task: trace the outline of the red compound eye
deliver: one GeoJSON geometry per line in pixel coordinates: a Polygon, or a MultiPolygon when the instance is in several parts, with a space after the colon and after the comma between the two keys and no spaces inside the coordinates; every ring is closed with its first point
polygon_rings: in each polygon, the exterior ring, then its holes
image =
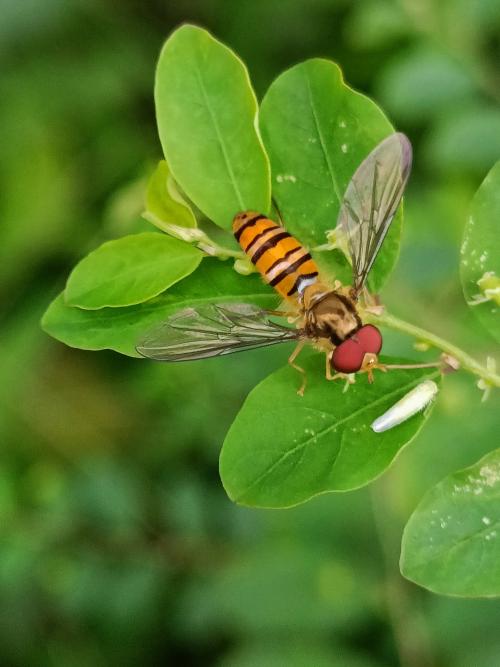
{"type": "Polygon", "coordinates": [[[368,324],[363,326],[354,334],[353,338],[358,341],[364,352],[370,352],[368,353],[378,354],[382,347],[382,336],[379,330],[373,325],[368,324]]]}
{"type": "Polygon", "coordinates": [[[362,365],[365,353],[379,354],[382,344],[382,337],[380,331],[374,326],[369,324],[363,326],[350,338],[341,343],[335,350],[332,357],[332,365],[338,372],[347,373],[353,373],[359,371],[362,365]]]}
{"type": "Polygon", "coordinates": [[[347,373],[353,373],[358,371],[361,367],[364,357],[365,351],[360,343],[350,338],[341,343],[334,351],[332,358],[332,365],[338,372],[347,373]]]}

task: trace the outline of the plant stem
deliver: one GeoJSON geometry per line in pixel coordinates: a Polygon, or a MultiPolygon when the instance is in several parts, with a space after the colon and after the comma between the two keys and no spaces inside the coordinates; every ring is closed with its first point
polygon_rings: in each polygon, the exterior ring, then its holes
{"type": "Polygon", "coordinates": [[[400,319],[386,312],[376,315],[366,311],[365,316],[366,320],[374,324],[379,324],[383,326],[406,333],[434,347],[439,349],[453,357],[459,362],[462,368],[480,377],[488,384],[496,387],[500,387],[500,375],[480,364],[468,354],[466,352],[442,338],[422,328],[400,319]]]}
{"type": "Polygon", "coordinates": [[[231,257],[235,259],[245,259],[245,253],[241,251],[231,249],[220,245],[213,240],[204,232],[198,228],[184,227],[163,221],[155,215],[149,211],[142,213],[142,217],[150,222],[166,233],[174,237],[194,245],[204,252],[208,255],[224,259],[231,257]]]}

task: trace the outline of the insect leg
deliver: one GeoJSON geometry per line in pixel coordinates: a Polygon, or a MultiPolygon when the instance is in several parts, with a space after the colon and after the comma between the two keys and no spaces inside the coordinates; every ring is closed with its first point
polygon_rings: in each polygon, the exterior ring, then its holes
{"type": "Polygon", "coordinates": [[[333,353],[332,351],[328,351],[325,355],[326,363],[325,375],[327,380],[330,381],[334,380],[334,377],[331,372],[331,358],[333,353]]]}
{"type": "Polygon", "coordinates": [[[435,362],[416,364],[393,364],[376,366],[376,368],[380,368],[380,370],[407,369],[433,368],[434,367],[442,367],[443,365],[442,361],[435,362]]]}
{"type": "Polygon", "coordinates": [[[460,365],[458,361],[453,357],[444,353],[439,360],[434,362],[411,364],[384,364],[376,362],[368,365],[368,363],[366,368],[361,368],[368,373],[370,383],[373,381],[372,370],[378,369],[384,372],[388,370],[406,370],[428,368],[439,368],[444,373],[449,373],[458,370],[460,365]]]}
{"type": "Polygon", "coordinates": [[[279,223],[283,226],[283,217],[281,213],[280,209],[276,200],[273,196],[272,198],[272,203],[276,211],[279,223]]]}
{"type": "Polygon", "coordinates": [[[371,294],[365,286],[363,288],[363,294],[365,307],[364,310],[375,315],[380,315],[384,313],[385,307],[382,303],[378,294],[371,294]]]}
{"type": "Polygon", "coordinates": [[[306,385],[306,371],[301,367],[294,363],[296,359],[302,350],[304,346],[306,341],[300,341],[290,356],[288,360],[289,365],[296,370],[302,374],[303,380],[301,385],[297,393],[298,395],[303,396],[306,385]]]}
{"type": "Polygon", "coordinates": [[[295,312],[290,311],[288,312],[276,310],[265,310],[265,313],[272,316],[287,318],[293,318],[294,320],[298,319],[299,315],[295,312]]]}
{"type": "Polygon", "coordinates": [[[325,376],[328,381],[345,380],[345,386],[344,384],[343,394],[347,391],[350,385],[355,383],[355,374],[347,374],[340,372],[338,372],[332,375],[331,368],[331,358],[333,354],[333,351],[326,353],[326,371],[325,376]]]}

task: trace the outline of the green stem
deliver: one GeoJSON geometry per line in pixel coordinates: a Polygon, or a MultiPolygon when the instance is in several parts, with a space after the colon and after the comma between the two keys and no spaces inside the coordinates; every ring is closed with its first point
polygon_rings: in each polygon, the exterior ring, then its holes
{"type": "Polygon", "coordinates": [[[142,217],[150,222],[166,233],[174,237],[194,245],[210,256],[218,257],[220,259],[226,259],[230,257],[237,259],[245,259],[245,254],[241,251],[234,250],[220,245],[214,241],[204,232],[198,228],[184,227],[164,221],[149,211],[142,213],[142,217]]]}
{"type": "Polygon", "coordinates": [[[365,317],[367,321],[406,333],[430,345],[439,349],[453,357],[459,362],[462,368],[480,377],[489,384],[496,387],[500,387],[500,375],[480,364],[463,350],[452,344],[440,337],[422,328],[402,320],[386,312],[380,315],[376,315],[372,313],[366,312],[365,317]]]}
{"type": "Polygon", "coordinates": [[[207,242],[203,243],[199,243],[198,247],[209,255],[217,257],[220,259],[226,259],[230,257],[237,259],[245,259],[246,255],[241,251],[236,251],[225,247],[218,244],[212,240],[207,236],[207,242]]]}

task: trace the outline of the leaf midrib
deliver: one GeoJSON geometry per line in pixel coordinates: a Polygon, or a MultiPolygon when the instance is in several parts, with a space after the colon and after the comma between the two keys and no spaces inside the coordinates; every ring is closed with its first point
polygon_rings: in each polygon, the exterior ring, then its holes
{"type": "MultiPolygon", "coordinates": [[[[82,310],[83,313],[90,314],[94,321],[95,325],[101,324],[101,327],[91,326],[88,330],[101,332],[105,326],[107,322],[119,322],[123,319],[130,319],[131,312],[122,313],[121,311],[139,306],[141,310],[139,317],[146,316],[157,311],[162,310],[166,313],[171,307],[178,306],[180,310],[187,305],[194,305],[207,302],[207,301],[214,302],[218,301],[222,302],[250,299],[258,300],[263,299],[268,299],[270,295],[258,293],[256,294],[227,295],[221,295],[214,297],[201,297],[195,298],[187,296],[167,304],[157,305],[157,303],[149,304],[146,302],[122,308],[109,308],[112,313],[103,313],[104,309],[94,310],[82,310]]],[[[81,321],[76,326],[81,327],[81,321]]],[[[68,308],[72,307],[66,306],[63,300],[63,305],[68,308]]],[[[113,346],[108,349],[115,349],[113,346]]]]}
{"type": "Polygon", "coordinates": [[[215,114],[210,103],[210,100],[207,94],[199,66],[198,62],[195,62],[195,71],[198,82],[199,83],[205,105],[209,113],[221,150],[230,181],[235,193],[240,209],[244,211],[245,207],[244,202],[235,177],[224,140],[220,130],[216,115],[215,114]]]}
{"type": "Polygon", "coordinates": [[[309,100],[317,134],[319,139],[320,144],[332,183],[335,194],[340,205],[342,201],[342,197],[339,188],[330,159],[327,149],[326,144],[320,125],[315,105],[313,98],[310,80],[306,71],[306,81],[309,100]]]}
{"type": "Polygon", "coordinates": [[[411,569],[416,571],[424,569],[431,563],[439,559],[448,559],[453,551],[459,547],[464,543],[472,541],[483,533],[488,532],[497,528],[500,527],[500,519],[492,523],[462,537],[457,541],[452,543],[449,547],[445,547],[432,557],[422,560],[416,564],[411,566],[411,569]]]}
{"type": "MultiPolygon", "coordinates": [[[[351,413],[346,417],[326,427],[321,431],[300,443],[280,456],[278,460],[276,461],[248,486],[244,491],[234,498],[236,502],[242,500],[251,489],[261,482],[289,457],[301,449],[306,447],[313,439],[317,440],[335,428],[341,426],[365,411],[383,402],[402,391],[411,389],[422,381],[422,376],[405,385],[400,387],[351,413]]],[[[326,412],[309,406],[305,406],[301,409],[314,411],[331,416],[326,412]]],[[[331,465],[332,469],[338,457],[338,455],[331,465]]],[[[434,375],[428,377],[436,377],[434,375]]]]}
{"type": "MultiPolygon", "coordinates": [[[[154,264],[145,267],[141,270],[142,277],[152,275],[158,275],[158,264],[166,267],[173,268],[172,265],[185,263],[186,270],[191,269],[191,264],[202,260],[202,253],[199,254],[187,252],[183,257],[182,254],[161,258],[157,258],[154,264]]],[[[116,273],[84,291],[79,292],[76,296],[74,294],[69,296],[69,305],[87,309],[80,304],[75,302],[75,299],[85,299],[115,283],[118,278],[122,279],[127,279],[132,274],[137,274],[139,269],[135,266],[116,273]]],[[[156,289],[143,300],[145,301],[157,296],[174,283],[169,283],[157,291],[156,289]]],[[[142,302],[136,302],[123,305],[121,307],[136,305],[142,302]]],[[[176,282],[180,279],[176,274],[172,279],[176,282]]],[[[109,304],[104,304],[100,307],[115,307],[109,304]]],[[[69,291],[74,292],[74,288],[69,291]]]]}

